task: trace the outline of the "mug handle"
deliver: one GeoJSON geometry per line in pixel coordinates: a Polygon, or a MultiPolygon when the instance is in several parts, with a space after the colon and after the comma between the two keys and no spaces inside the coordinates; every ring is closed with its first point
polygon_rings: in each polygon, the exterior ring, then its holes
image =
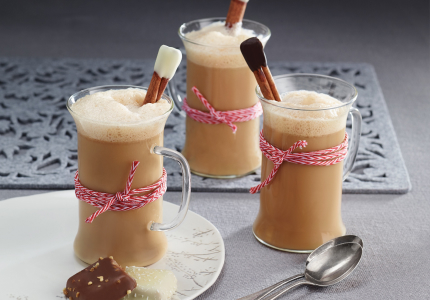
{"type": "Polygon", "coordinates": [[[150,228],[151,231],[166,231],[171,230],[175,228],[182,223],[187,213],[189,205],[191,189],[191,178],[190,169],[188,163],[182,154],[176,151],[164,147],[156,146],[153,149],[153,153],[167,157],[176,160],[180,164],[182,173],[182,200],[179,209],[178,213],[172,221],[168,223],[153,223],[150,228]]]}
{"type": "Polygon", "coordinates": [[[175,86],[175,81],[174,77],[168,81],[167,88],[169,93],[175,104],[175,106],[177,109],[180,115],[185,118],[186,116],[186,114],[182,109],[183,100],[181,95],[180,94],[177,90],[175,86]]]}
{"type": "MultiPolygon", "coordinates": [[[[174,77],[168,81],[167,88],[168,91],[175,104],[175,106],[177,109],[180,115],[185,118],[186,117],[186,113],[182,110],[183,99],[179,92],[177,91],[174,77]]],[[[184,48],[179,48],[179,49],[182,53],[183,56],[186,56],[186,52],[184,48]]]]}
{"type": "Polygon", "coordinates": [[[361,133],[361,126],[362,118],[360,113],[358,109],[351,107],[349,110],[349,114],[351,115],[352,121],[352,135],[349,144],[349,148],[347,156],[345,159],[343,176],[343,180],[345,180],[351,172],[358,152],[359,144],[361,133]]]}

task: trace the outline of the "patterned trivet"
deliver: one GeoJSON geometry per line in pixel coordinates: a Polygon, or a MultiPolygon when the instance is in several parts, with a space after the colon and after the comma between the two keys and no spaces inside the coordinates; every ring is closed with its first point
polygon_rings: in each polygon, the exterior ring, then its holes
{"type": "MultiPolygon", "coordinates": [[[[65,104],[68,97],[78,91],[90,87],[111,84],[127,84],[148,86],[153,70],[154,60],[58,59],[34,59],[0,58],[0,188],[23,188],[54,189],[73,188],[73,177],[77,167],[77,141],[76,128],[65,104]]],[[[324,63],[306,62],[302,63],[274,62],[269,66],[274,75],[290,73],[317,73],[341,78],[357,86],[359,96],[356,105],[363,117],[362,137],[356,163],[353,171],[343,185],[343,193],[406,193],[410,188],[409,177],[398,144],[388,111],[374,70],[371,65],[360,63],[324,63]]],[[[242,178],[225,180],[204,178],[193,175],[192,180],[193,191],[246,192],[260,181],[260,172],[256,173],[242,178]]],[[[165,146],[180,151],[184,143],[185,135],[185,121],[175,110],[169,118],[165,130],[165,146]]],[[[181,176],[179,167],[173,160],[165,160],[165,167],[168,173],[168,190],[181,190],[181,176]]],[[[186,67],[182,63],[175,77],[178,90],[185,93],[186,67]]]]}

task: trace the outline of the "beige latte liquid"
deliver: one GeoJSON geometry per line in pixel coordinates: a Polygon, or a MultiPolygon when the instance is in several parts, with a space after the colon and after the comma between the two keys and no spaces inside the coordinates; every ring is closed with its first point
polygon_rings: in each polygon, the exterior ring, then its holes
{"type": "MultiPolygon", "coordinates": [[[[258,146],[259,118],[250,121],[237,123],[237,132],[233,134],[231,128],[225,124],[206,124],[195,121],[187,116],[186,121],[186,142],[182,153],[187,159],[193,172],[216,176],[224,176],[228,175],[239,176],[251,172],[261,165],[261,153],[258,146]]],[[[187,65],[187,101],[190,107],[208,112],[208,110],[190,89],[194,86],[198,87],[199,91],[207,98],[215,109],[221,111],[235,110],[250,107],[258,103],[254,91],[255,79],[247,66],[235,68],[217,68],[200,65],[188,60],[187,65]]]]}
{"type": "MultiPolygon", "coordinates": [[[[279,249],[298,251],[312,250],[329,240],[344,235],[346,230],[341,218],[341,205],[343,166],[343,162],[329,166],[317,166],[293,164],[284,161],[272,181],[260,191],[260,209],[253,227],[254,235],[263,242],[279,249]]],[[[299,140],[306,140],[308,144],[306,148],[296,150],[293,152],[306,152],[326,149],[338,145],[343,142],[345,133],[346,113],[344,109],[338,109],[334,114],[329,111],[322,112],[313,112],[291,111],[270,107],[264,104],[264,124],[263,131],[265,139],[272,145],[282,150],[286,150],[299,140]]],[[[268,177],[273,168],[273,163],[263,155],[261,174],[262,181],[268,177]]],[[[330,105],[330,99],[321,99],[322,104],[330,105]]],[[[306,104],[319,104],[319,99],[315,92],[315,103],[311,102],[306,104]]],[[[295,105],[294,101],[288,105],[295,105]]]]}
{"type": "MultiPolygon", "coordinates": [[[[79,228],[74,247],[76,255],[85,262],[92,263],[100,257],[112,256],[123,266],[144,266],[154,263],[163,257],[167,248],[167,241],[164,233],[148,230],[153,222],[162,223],[162,198],[158,199],[140,209],[123,212],[116,212],[108,211],[98,216],[91,224],[85,223],[86,218],[99,209],[79,200],[79,228]]],[[[135,174],[131,188],[145,187],[154,183],[161,177],[163,164],[162,157],[158,155],[149,153],[151,146],[158,145],[163,146],[163,137],[161,133],[153,137],[142,141],[123,143],[106,142],[94,140],[83,135],[78,135],[78,147],[79,159],[78,163],[80,181],[82,185],[92,190],[114,194],[124,190],[130,170],[132,161],[136,160],[140,162],[135,174]]]]}
{"type": "MultiPolygon", "coordinates": [[[[229,35],[225,30],[224,22],[218,22],[186,35],[187,39],[191,40],[195,43],[184,42],[187,53],[187,102],[191,108],[207,112],[209,111],[194,94],[191,89],[194,85],[217,111],[225,111],[243,109],[254,106],[258,101],[254,91],[256,84],[254,76],[248,67],[240,51],[239,46],[242,41],[254,35],[250,30],[241,29],[237,35],[229,35]]],[[[259,118],[250,121],[237,123],[237,132],[233,133],[230,127],[225,124],[203,124],[186,117],[186,139],[183,153],[189,164],[192,172],[205,176],[222,177],[236,177],[250,173],[261,165],[261,152],[258,145],[259,118]]]]}
{"type": "MultiPolygon", "coordinates": [[[[156,145],[163,146],[163,131],[165,118],[154,122],[146,121],[145,114],[159,114],[164,110],[168,110],[169,105],[159,105],[142,109],[138,108],[145,95],[138,95],[138,100],[134,99],[136,91],[115,95],[100,95],[99,99],[80,103],[82,107],[74,107],[81,115],[72,114],[76,122],[78,131],[78,162],[79,178],[82,185],[91,190],[113,194],[124,191],[132,163],[135,159],[140,162],[134,177],[131,189],[148,186],[159,180],[162,175],[163,161],[161,156],[151,153],[151,149],[156,145]],[[124,116],[123,123],[112,124],[87,120],[88,111],[103,106],[101,114],[105,113],[109,120],[113,118],[112,114],[117,115],[119,122],[124,116]],[[134,118],[142,118],[142,120],[131,120],[134,118]],[[114,101],[108,102],[110,96],[114,101]]],[[[167,248],[167,241],[163,232],[151,231],[150,227],[153,222],[162,223],[162,198],[161,198],[139,209],[122,212],[107,211],[98,216],[91,224],[84,222],[88,217],[99,209],[79,200],[79,227],[74,246],[75,254],[86,263],[92,263],[100,257],[113,256],[117,262],[123,266],[146,266],[156,262],[163,257],[167,248]]]]}

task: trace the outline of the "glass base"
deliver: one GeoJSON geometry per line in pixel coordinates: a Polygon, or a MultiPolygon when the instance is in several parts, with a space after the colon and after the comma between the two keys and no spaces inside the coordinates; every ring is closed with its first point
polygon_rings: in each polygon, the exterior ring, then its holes
{"type": "Polygon", "coordinates": [[[275,249],[286,252],[297,253],[310,253],[314,251],[314,249],[310,250],[302,250],[290,249],[280,248],[272,245],[262,240],[255,234],[255,233],[253,229],[253,234],[258,241],[264,245],[269,247],[275,249]]]}
{"type": "Polygon", "coordinates": [[[244,174],[236,175],[216,175],[206,174],[195,171],[191,169],[190,172],[201,177],[213,178],[218,179],[230,179],[243,177],[254,173],[261,167],[259,165],[258,167],[244,174]]]}

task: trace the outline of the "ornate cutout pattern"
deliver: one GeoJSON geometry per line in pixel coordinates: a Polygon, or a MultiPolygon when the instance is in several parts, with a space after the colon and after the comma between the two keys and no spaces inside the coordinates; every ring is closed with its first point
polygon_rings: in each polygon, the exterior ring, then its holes
{"type": "MultiPolygon", "coordinates": [[[[65,106],[66,99],[75,92],[89,87],[112,84],[148,85],[153,71],[153,61],[149,60],[16,59],[0,58],[0,188],[73,188],[73,175],[77,168],[77,138],[75,125],[65,106]]],[[[367,64],[351,63],[293,63],[279,62],[271,64],[271,70],[274,75],[290,73],[317,73],[341,78],[355,85],[359,94],[356,105],[363,117],[362,134],[358,156],[353,171],[343,185],[343,191],[347,193],[406,193],[410,188],[409,177],[405,167],[387,109],[373,67],[367,64]]],[[[192,176],[192,186],[194,191],[221,191],[244,192],[261,180],[259,172],[239,179],[219,180],[192,176]]],[[[178,112],[174,111],[168,120],[165,129],[165,146],[180,151],[185,139],[185,124],[178,112]]],[[[165,167],[168,172],[168,190],[181,190],[181,176],[179,167],[172,160],[165,160],[165,167]]],[[[185,64],[181,64],[175,77],[177,89],[185,94],[186,70],[185,64]]]]}

